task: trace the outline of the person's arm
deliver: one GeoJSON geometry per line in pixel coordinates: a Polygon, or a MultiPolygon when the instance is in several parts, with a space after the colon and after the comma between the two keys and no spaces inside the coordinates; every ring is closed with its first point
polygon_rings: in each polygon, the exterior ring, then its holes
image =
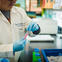
{"type": "MultiPolygon", "coordinates": [[[[40,28],[38,24],[32,21],[33,20],[29,18],[24,10],[20,8],[17,8],[19,12],[19,13],[22,17],[22,18],[24,25],[24,29],[25,27],[27,31],[31,31],[35,34],[37,34],[40,32],[40,28]],[[38,33],[34,33],[37,32],[38,32],[38,33]]],[[[19,51],[23,50],[25,45],[26,45],[26,41],[24,38],[22,39],[14,42],[16,43],[13,43],[13,51],[14,53],[19,51]]]]}
{"type": "Polygon", "coordinates": [[[18,40],[13,43],[13,53],[23,50],[26,44],[26,39],[24,39],[24,36],[22,39],[18,40]]]}
{"type": "Polygon", "coordinates": [[[35,34],[39,34],[40,30],[40,26],[35,22],[33,22],[31,18],[29,18],[24,10],[20,8],[19,11],[21,11],[20,14],[22,14],[23,20],[25,27],[24,28],[28,31],[32,31],[34,35],[35,34]]]}

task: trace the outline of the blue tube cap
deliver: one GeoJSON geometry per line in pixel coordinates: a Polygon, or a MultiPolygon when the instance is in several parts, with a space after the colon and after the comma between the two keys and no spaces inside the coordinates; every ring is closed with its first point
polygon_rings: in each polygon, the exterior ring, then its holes
{"type": "Polygon", "coordinates": [[[38,53],[35,54],[36,56],[40,56],[40,54],[38,53]]]}
{"type": "Polygon", "coordinates": [[[41,58],[40,59],[39,57],[38,62],[41,62],[41,58]]]}
{"type": "Polygon", "coordinates": [[[34,48],[35,53],[36,52],[39,52],[40,51],[39,48],[34,48]]]}

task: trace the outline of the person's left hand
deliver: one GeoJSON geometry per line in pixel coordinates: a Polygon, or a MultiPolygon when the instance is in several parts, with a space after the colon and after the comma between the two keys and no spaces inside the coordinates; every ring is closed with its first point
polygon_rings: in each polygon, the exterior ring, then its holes
{"type": "Polygon", "coordinates": [[[13,51],[14,53],[19,51],[23,50],[25,45],[26,45],[26,39],[22,38],[23,39],[18,40],[13,43],[13,51]]]}
{"type": "Polygon", "coordinates": [[[33,22],[32,22],[28,25],[27,30],[27,31],[31,31],[34,32],[32,33],[37,32],[37,35],[40,31],[40,27],[37,23],[33,22]]]}
{"type": "Polygon", "coordinates": [[[10,62],[9,59],[4,58],[0,58],[0,62],[10,62]]]}

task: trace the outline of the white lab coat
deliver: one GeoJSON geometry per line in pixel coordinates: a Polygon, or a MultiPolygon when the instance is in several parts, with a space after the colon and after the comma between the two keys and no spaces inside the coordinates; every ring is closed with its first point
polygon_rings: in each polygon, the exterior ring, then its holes
{"type": "MultiPolygon", "coordinates": [[[[28,24],[32,20],[26,15],[25,11],[22,8],[15,7],[15,6],[11,9],[11,25],[5,17],[0,10],[0,44],[11,44],[16,41],[20,39],[24,36],[24,28],[27,27],[28,24]]],[[[18,59],[18,57],[20,54],[18,55],[18,54],[15,54],[16,60],[18,59]],[[18,55],[18,56],[17,56],[18,55]]],[[[18,51],[17,53],[19,53],[18,51]]],[[[13,48],[13,46],[12,47],[13,48]]],[[[8,47],[9,48],[9,47],[8,47]]]]}

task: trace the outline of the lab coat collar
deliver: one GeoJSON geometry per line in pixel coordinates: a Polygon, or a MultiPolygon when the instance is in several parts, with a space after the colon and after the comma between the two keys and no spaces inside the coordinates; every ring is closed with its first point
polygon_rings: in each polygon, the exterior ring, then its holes
{"type": "MultiPolygon", "coordinates": [[[[13,10],[17,8],[14,6],[13,6],[11,10],[12,13],[16,13],[16,10],[13,10]]],[[[2,15],[2,12],[0,10],[0,15],[2,15]]]]}
{"type": "MultiPolygon", "coordinates": [[[[6,18],[2,13],[0,10],[0,18],[1,16],[0,20],[1,19],[6,23],[10,24],[6,18]]],[[[16,9],[14,5],[13,8],[11,10],[11,18],[13,13],[14,15],[16,12],[17,11],[13,9],[16,9]]],[[[11,20],[12,22],[12,19],[11,20]]]]}
{"type": "Polygon", "coordinates": [[[5,23],[9,23],[5,16],[3,15],[1,11],[0,12],[0,20],[4,21],[5,23]]]}

